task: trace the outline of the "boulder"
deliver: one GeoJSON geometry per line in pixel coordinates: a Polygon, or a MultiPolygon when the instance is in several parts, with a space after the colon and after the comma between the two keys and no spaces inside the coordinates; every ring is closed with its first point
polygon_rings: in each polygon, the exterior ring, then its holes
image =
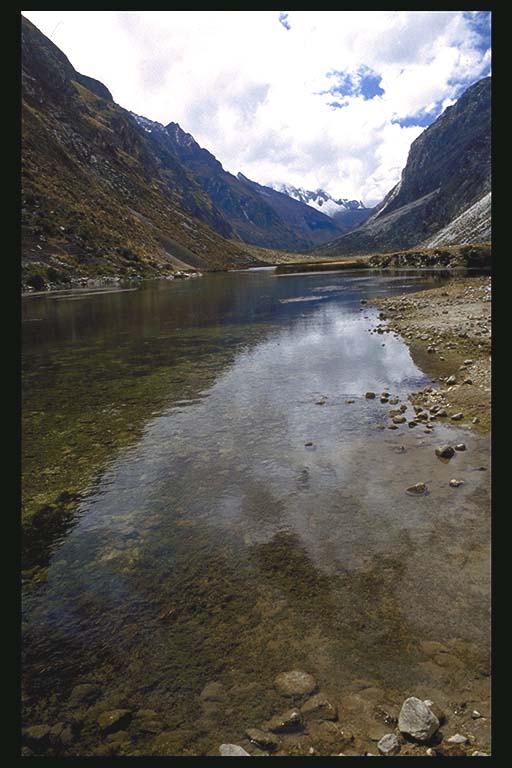
{"type": "Polygon", "coordinates": [[[423,701],[416,697],[409,697],[404,701],[399,715],[398,726],[400,731],[409,736],[416,741],[421,742],[428,741],[439,728],[440,724],[437,718],[423,701]]]}

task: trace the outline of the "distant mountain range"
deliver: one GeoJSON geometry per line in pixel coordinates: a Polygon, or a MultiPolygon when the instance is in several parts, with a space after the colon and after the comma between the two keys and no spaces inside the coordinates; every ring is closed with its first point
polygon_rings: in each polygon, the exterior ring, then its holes
{"type": "Polygon", "coordinates": [[[491,240],[491,78],[484,78],[467,89],[454,105],[447,108],[411,145],[407,161],[399,182],[386,196],[363,225],[319,249],[325,257],[384,252],[416,246],[429,247],[456,244],[465,244],[491,240]]]}
{"type": "Polygon", "coordinates": [[[343,219],[348,212],[361,211],[361,216],[367,216],[371,214],[372,208],[368,209],[361,200],[350,200],[346,198],[342,198],[336,199],[322,189],[318,189],[315,191],[308,190],[285,183],[278,184],[268,184],[273,189],[283,193],[294,199],[304,203],[335,219],[339,218],[343,219]]]}

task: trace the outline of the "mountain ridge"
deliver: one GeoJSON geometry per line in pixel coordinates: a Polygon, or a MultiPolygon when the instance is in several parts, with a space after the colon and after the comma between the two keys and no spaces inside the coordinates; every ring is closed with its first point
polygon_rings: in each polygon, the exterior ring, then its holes
{"type": "Polygon", "coordinates": [[[363,224],[355,230],[317,250],[328,257],[360,255],[375,252],[389,252],[397,249],[418,246],[452,244],[457,230],[460,234],[459,244],[476,242],[491,237],[490,198],[487,204],[477,204],[491,194],[491,77],[486,77],[473,84],[427,128],[412,143],[401,178],[363,224]],[[451,222],[461,217],[472,224],[456,228],[450,227],[451,222]]]}

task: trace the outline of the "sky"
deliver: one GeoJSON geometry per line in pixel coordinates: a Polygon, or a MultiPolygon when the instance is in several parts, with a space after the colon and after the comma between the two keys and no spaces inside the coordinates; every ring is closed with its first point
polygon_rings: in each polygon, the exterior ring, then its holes
{"type": "Polygon", "coordinates": [[[228,172],[241,173],[262,184],[286,183],[312,190],[321,188],[338,198],[361,199],[368,206],[378,203],[398,181],[412,141],[471,84],[491,73],[491,13],[486,11],[50,11],[22,11],[25,15],[66,54],[77,71],[104,82],[119,105],[164,125],[174,121],[218,158],[228,172]]]}

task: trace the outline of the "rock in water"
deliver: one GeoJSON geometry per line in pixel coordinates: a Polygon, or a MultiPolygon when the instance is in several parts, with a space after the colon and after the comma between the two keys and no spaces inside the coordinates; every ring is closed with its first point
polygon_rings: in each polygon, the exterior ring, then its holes
{"type": "Polygon", "coordinates": [[[420,495],[425,493],[427,489],[426,483],[420,482],[416,484],[407,488],[406,492],[410,494],[420,495]]]}
{"type": "Polygon", "coordinates": [[[398,415],[393,417],[393,423],[396,424],[401,424],[406,422],[406,417],[402,415],[398,415]]]}
{"type": "Polygon", "coordinates": [[[303,729],[303,723],[302,716],[299,710],[295,709],[292,709],[271,718],[268,722],[264,724],[264,729],[277,733],[283,733],[296,731],[303,729]]]}
{"type": "Polygon", "coordinates": [[[365,393],[365,398],[368,399],[374,399],[376,396],[374,392],[369,391],[365,393]]]}
{"type": "Polygon", "coordinates": [[[104,712],[98,716],[98,724],[101,730],[105,735],[120,730],[124,730],[131,720],[132,716],[129,710],[123,709],[117,709],[105,712],[104,712]]]}
{"type": "Polygon", "coordinates": [[[455,452],[451,446],[442,446],[435,449],[436,455],[441,458],[446,458],[448,459],[454,456],[455,452]]]}
{"type": "Polygon", "coordinates": [[[461,734],[458,733],[447,739],[448,743],[461,744],[465,744],[468,742],[468,738],[461,734]]]}
{"type": "Polygon", "coordinates": [[[454,488],[458,487],[464,483],[464,481],[453,478],[449,481],[449,485],[454,488]]]}
{"type": "Polygon", "coordinates": [[[324,694],[320,693],[310,698],[302,707],[301,712],[306,719],[325,720],[336,720],[337,716],[337,711],[336,706],[332,704],[324,694]]]}
{"type": "Polygon", "coordinates": [[[466,449],[466,445],[463,443],[458,443],[460,444],[456,444],[454,447],[456,451],[465,451],[466,449]]]}
{"type": "Polygon", "coordinates": [[[246,735],[253,744],[265,750],[274,751],[278,749],[280,745],[280,739],[273,734],[265,732],[257,728],[250,728],[246,730],[246,735]]]}
{"type": "Polygon", "coordinates": [[[222,756],[249,756],[251,755],[241,747],[237,745],[231,744],[220,744],[219,751],[222,756]]]}
{"type": "Polygon", "coordinates": [[[451,416],[451,420],[454,421],[459,421],[463,419],[463,415],[462,411],[451,416]]]}
{"type": "Polygon", "coordinates": [[[317,686],[315,679],[309,674],[303,671],[296,670],[281,673],[274,679],[274,685],[278,692],[285,696],[301,696],[313,693],[317,686]]]}
{"type": "Polygon", "coordinates": [[[379,752],[383,755],[397,754],[400,750],[400,743],[396,735],[392,733],[390,733],[383,736],[379,741],[377,745],[379,752]]]}
{"type": "Polygon", "coordinates": [[[421,742],[428,741],[438,729],[440,724],[439,721],[423,701],[416,697],[409,697],[404,701],[399,715],[398,726],[400,731],[408,735],[415,740],[421,742]]]}

